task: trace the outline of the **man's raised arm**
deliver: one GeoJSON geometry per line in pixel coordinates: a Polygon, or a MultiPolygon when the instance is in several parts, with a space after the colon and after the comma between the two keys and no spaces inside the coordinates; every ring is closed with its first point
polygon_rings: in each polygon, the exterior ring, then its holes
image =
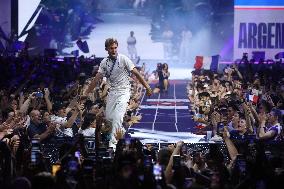
{"type": "Polygon", "coordinates": [[[135,67],[132,71],[132,72],[143,86],[146,88],[147,95],[150,96],[152,95],[152,91],[149,85],[144,79],[135,67]]]}

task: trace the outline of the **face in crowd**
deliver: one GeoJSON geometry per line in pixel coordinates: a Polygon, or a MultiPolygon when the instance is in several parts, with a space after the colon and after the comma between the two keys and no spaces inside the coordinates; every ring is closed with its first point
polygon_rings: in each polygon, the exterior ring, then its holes
{"type": "Polygon", "coordinates": [[[40,111],[36,110],[33,110],[30,114],[30,118],[32,122],[36,124],[40,124],[41,122],[41,115],[40,111]]]}

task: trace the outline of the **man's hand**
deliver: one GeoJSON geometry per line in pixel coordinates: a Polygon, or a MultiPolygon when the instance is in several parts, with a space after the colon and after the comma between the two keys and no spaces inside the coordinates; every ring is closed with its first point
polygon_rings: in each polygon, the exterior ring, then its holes
{"type": "Polygon", "coordinates": [[[44,97],[47,98],[50,96],[50,92],[48,88],[44,88],[44,97]]]}
{"type": "Polygon", "coordinates": [[[146,92],[147,96],[151,96],[152,94],[152,90],[149,86],[147,89],[146,87],[146,92]]]}
{"type": "Polygon", "coordinates": [[[224,127],[223,137],[224,141],[225,139],[229,139],[230,138],[230,134],[228,130],[227,126],[224,127]]]}
{"type": "Polygon", "coordinates": [[[184,143],[183,141],[178,141],[176,144],[176,148],[179,148],[180,149],[184,143]]]}
{"type": "Polygon", "coordinates": [[[29,96],[28,98],[31,100],[37,98],[35,96],[36,92],[32,92],[29,96]]]}
{"type": "Polygon", "coordinates": [[[124,137],[124,132],[121,128],[117,128],[115,134],[114,135],[117,141],[118,140],[125,138],[124,137]]]}
{"type": "Polygon", "coordinates": [[[264,113],[258,115],[260,123],[261,124],[265,125],[267,118],[266,114],[264,113]]]}

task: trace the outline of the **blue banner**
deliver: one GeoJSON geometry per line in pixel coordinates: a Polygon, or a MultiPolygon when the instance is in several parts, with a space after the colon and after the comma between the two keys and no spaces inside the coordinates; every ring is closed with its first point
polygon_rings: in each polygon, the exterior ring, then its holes
{"type": "Polygon", "coordinates": [[[284,0],[235,0],[235,5],[238,6],[284,6],[284,0]]]}

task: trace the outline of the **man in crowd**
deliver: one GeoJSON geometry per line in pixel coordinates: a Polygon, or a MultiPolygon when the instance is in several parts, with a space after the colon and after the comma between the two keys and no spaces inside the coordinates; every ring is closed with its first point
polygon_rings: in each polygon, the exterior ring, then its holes
{"type": "MultiPolygon", "coordinates": [[[[36,110],[32,110],[30,114],[30,124],[28,127],[27,132],[28,130],[28,137],[29,135],[30,139],[36,137],[37,139],[38,137],[41,142],[48,138],[48,137],[54,133],[55,129],[55,125],[52,125],[50,121],[50,118],[48,118],[44,117],[44,120],[49,120],[49,121],[42,122],[41,115],[40,111],[36,110]]],[[[50,115],[45,115],[48,116],[50,115]]]]}

